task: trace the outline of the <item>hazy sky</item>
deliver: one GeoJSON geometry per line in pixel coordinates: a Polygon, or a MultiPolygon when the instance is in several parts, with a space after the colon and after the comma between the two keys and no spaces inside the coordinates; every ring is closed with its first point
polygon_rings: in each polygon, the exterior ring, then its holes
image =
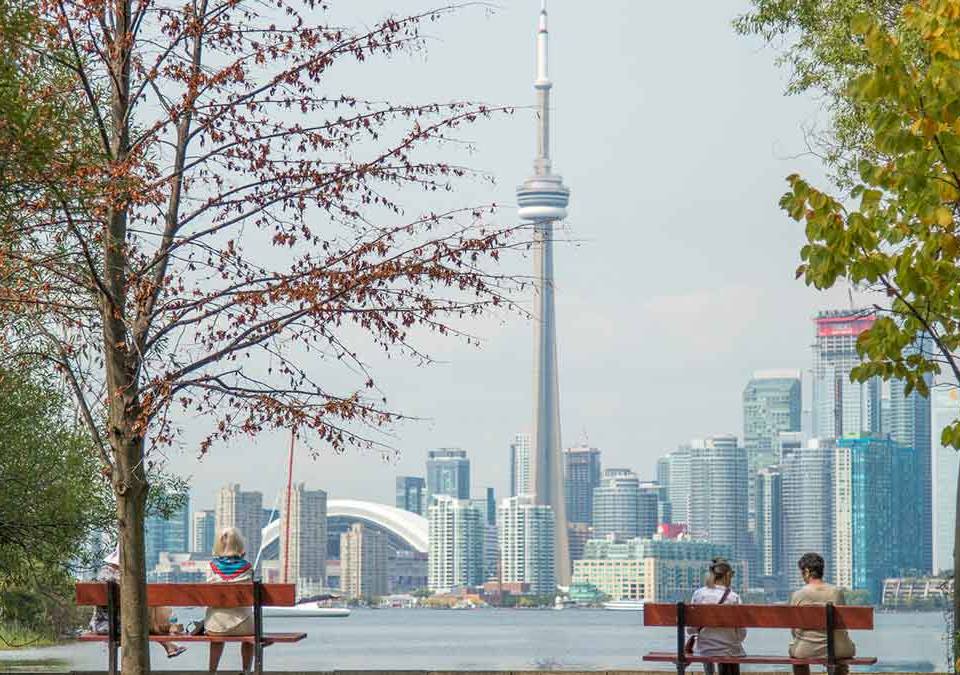
{"type": "MultiPolygon", "coordinates": [[[[563,445],[585,441],[601,449],[604,466],[627,466],[652,479],[655,459],[689,438],[718,433],[742,433],[740,399],[743,386],[754,369],[811,367],[812,316],[818,308],[846,304],[845,292],[824,296],[793,280],[803,231],[776,207],[788,174],[797,170],[820,181],[823,172],[805,152],[803,129],[818,122],[818,102],[782,96],[786,73],[775,68],[773,50],[734,34],[730,20],[748,7],[745,0],[654,3],[643,0],[550,1],[555,167],[572,191],[567,242],[557,252],[557,306],[563,445]]],[[[399,474],[423,475],[427,448],[459,445],[470,453],[474,489],[491,485],[503,496],[508,480],[508,444],[516,431],[529,429],[532,410],[532,326],[517,317],[505,323],[493,319],[476,329],[485,340],[480,350],[454,341],[430,341],[440,363],[424,369],[398,359],[378,366],[379,381],[396,409],[426,420],[404,425],[395,433],[399,459],[388,463],[375,454],[296,456],[295,478],[336,498],[362,498],[393,504],[394,477],[399,474]]],[[[497,104],[531,105],[537,0],[506,0],[496,12],[470,9],[437,25],[427,57],[402,57],[357,68],[364,91],[407,100],[445,100],[467,97],[497,104]]],[[[170,453],[170,468],[192,479],[194,507],[212,507],[214,490],[228,481],[262,491],[271,503],[283,484],[287,438],[273,435],[237,440],[198,462],[189,433],[181,450],[170,453]]],[[[496,176],[497,185],[468,184],[462,194],[463,204],[494,201],[513,207],[515,186],[530,172],[534,149],[534,113],[524,109],[511,117],[479,125],[468,132],[479,148],[471,164],[496,176]]],[[[429,4],[417,0],[346,3],[355,23],[370,23],[387,11],[411,11],[429,4]]]]}

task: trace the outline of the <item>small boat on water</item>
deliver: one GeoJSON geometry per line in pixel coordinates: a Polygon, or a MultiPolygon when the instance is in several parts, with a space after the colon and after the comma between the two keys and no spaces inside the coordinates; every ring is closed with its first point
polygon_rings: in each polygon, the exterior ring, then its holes
{"type": "Polygon", "coordinates": [[[642,611],[644,607],[644,601],[640,600],[617,600],[605,602],[602,606],[604,610],[625,611],[642,611]]]}
{"type": "Polygon", "coordinates": [[[329,618],[341,618],[350,616],[351,611],[348,607],[325,606],[317,601],[308,601],[299,603],[291,607],[264,607],[262,611],[264,617],[306,617],[329,618]]]}

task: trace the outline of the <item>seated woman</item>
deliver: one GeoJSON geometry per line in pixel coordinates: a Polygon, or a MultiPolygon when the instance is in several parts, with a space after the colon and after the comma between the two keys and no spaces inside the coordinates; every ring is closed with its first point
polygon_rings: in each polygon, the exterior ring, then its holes
{"type": "MultiPolygon", "coordinates": [[[[741,628],[706,628],[688,628],[688,632],[692,637],[694,654],[706,656],[745,656],[743,645],[747,630],[741,628]]],[[[694,592],[691,604],[740,604],[740,597],[731,588],[734,571],[728,562],[722,558],[715,558],[710,566],[706,579],[706,584],[694,592]]],[[[719,664],[719,675],[738,675],[740,671],[738,664],[719,664]]],[[[704,671],[711,675],[714,671],[714,664],[704,664],[704,671]]]]}
{"type": "MultiPolygon", "coordinates": [[[[156,607],[150,609],[151,634],[177,634],[181,632],[176,625],[169,622],[173,611],[168,607],[156,607]]],[[[107,581],[120,582],[120,554],[119,547],[105,559],[102,567],[95,578],[99,581],[107,581]]],[[[90,631],[100,635],[109,635],[108,607],[99,606],[94,609],[90,624],[90,631]]],[[[184,653],[187,648],[172,642],[162,642],[161,644],[166,653],[168,658],[174,658],[184,653]]]]}
{"type": "MultiPolygon", "coordinates": [[[[253,583],[253,567],[245,558],[245,544],[237,528],[228,527],[222,530],[218,535],[214,545],[214,558],[210,564],[207,581],[211,583],[253,583]]],[[[226,635],[232,636],[253,634],[254,628],[252,607],[216,608],[212,607],[207,609],[204,624],[205,633],[209,636],[226,635]]],[[[209,672],[216,672],[225,646],[224,642],[210,642],[209,672]]],[[[249,671],[252,663],[254,647],[252,643],[242,642],[240,646],[244,673],[249,671]]]]}
{"type": "MultiPolygon", "coordinates": [[[[829,602],[839,606],[845,604],[845,598],[842,590],[823,581],[825,565],[823,557],[816,553],[807,553],[802,556],[798,564],[805,585],[792,594],[790,604],[794,606],[813,605],[824,605],[829,602]]],[[[825,658],[827,654],[827,636],[825,631],[792,629],[793,639],[789,648],[789,655],[793,658],[825,658]]],[[[849,658],[855,656],[855,646],[846,630],[834,630],[835,653],[838,658],[849,658]]],[[[793,665],[794,675],[809,675],[811,669],[805,665],[793,665]]],[[[836,669],[836,675],[846,675],[849,669],[845,666],[839,665],[836,669]]]]}

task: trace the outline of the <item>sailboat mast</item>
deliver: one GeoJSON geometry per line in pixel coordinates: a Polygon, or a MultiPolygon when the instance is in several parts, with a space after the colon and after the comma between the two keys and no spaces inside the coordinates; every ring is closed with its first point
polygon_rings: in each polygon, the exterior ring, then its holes
{"type": "Polygon", "coordinates": [[[292,491],[292,478],[295,436],[295,431],[291,431],[291,435],[288,460],[288,469],[286,499],[286,504],[284,512],[284,551],[283,560],[284,562],[282,583],[288,583],[289,563],[290,514],[292,491]]]}

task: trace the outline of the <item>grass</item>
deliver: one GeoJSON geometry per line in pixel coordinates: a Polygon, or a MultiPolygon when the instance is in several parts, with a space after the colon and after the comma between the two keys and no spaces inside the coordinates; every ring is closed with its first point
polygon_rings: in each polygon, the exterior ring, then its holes
{"type": "Polygon", "coordinates": [[[0,651],[17,649],[31,647],[40,647],[47,646],[57,643],[50,635],[39,633],[15,624],[0,624],[0,651]]]}

